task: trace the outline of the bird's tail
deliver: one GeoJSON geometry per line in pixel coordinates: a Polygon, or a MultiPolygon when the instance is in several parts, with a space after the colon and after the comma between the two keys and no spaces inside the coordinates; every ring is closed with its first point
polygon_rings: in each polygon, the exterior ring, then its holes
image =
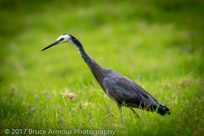
{"type": "Polygon", "coordinates": [[[160,103],[159,104],[157,111],[158,114],[163,115],[167,114],[170,115],[170,110],[164,105],[160,103]]]}

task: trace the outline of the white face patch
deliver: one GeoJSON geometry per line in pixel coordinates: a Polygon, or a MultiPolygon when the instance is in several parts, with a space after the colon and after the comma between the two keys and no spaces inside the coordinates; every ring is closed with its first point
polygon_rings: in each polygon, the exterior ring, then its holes
{"type": "Polygon", "coordinates": [[[60,40],[61,40],[60,43],[69,42],[71,42],[71,38],[69,34],[64,34],[60,36],[57,40],[57,41],[60,40]]]}

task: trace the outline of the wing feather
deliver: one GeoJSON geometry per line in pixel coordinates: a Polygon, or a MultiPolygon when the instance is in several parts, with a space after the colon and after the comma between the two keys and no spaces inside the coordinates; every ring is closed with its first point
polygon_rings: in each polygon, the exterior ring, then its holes
{"type": "Polygon", "coordinates": [[[115,100],[117,103],[122,104],[124,103],[125,105],[129,107],[129,106],[139,108],[140,105],[142,108],[146,108],[147,110],[152,106],[154,107],[158,105],[158,104],[157,100],[153,97],[146,91],[132,80],[120,74],[113,71],[105,77],[103,81],[103,84],[105,88],[107,93],[111,99],[115,100]]]}

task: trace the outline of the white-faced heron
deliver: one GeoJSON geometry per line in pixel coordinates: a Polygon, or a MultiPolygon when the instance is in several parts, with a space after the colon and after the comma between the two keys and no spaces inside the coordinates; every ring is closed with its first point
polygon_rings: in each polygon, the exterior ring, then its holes
{"type": "Polygon", "coordinates": [[[112,70],[108,69],[102,67],[87,55],[80,41],[73,36],[69,34],[63,34],[53,43],[43,49],[42,51],[47,49],[55,45],[62,43],[71,43],[75,45],[79,52],[81,56],[88,66],[96,79],[103,90],[110,98],[116,102],[120,112],[121,114],[121,106],[131,107],[129,108],[137,115],[133,108],[139,108],[148,111],[155,111],[161,115],[170,114],[170,110],[165,106],[157,101],[157,100],[141,87],[132,80],[112,70]]]}

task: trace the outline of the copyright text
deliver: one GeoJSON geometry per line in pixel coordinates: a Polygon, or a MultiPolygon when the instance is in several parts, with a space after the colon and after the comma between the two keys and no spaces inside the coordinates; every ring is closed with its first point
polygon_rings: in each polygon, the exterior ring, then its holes
{"type": "Polygon", "coordinates": [[[64,129],[65,130],[52,129],[40,130],[40,129],[38,130],[30,128],[28,129],[5,129],[5,134],[15,134],[13,135],[24,134],[32,135],[34,134],[36,135],[49,134],[47,135],[52,134],[50,135],[57,134],[57,135],[64,134],[62,135],[67,134],[67,135],[74,134],[79,134],[84,135],[88,134],[101,135],[115,135],[116,130],[106,129],[91,129],[93,130],[89,129],[66,129],[68,130],[64,129]]]}

